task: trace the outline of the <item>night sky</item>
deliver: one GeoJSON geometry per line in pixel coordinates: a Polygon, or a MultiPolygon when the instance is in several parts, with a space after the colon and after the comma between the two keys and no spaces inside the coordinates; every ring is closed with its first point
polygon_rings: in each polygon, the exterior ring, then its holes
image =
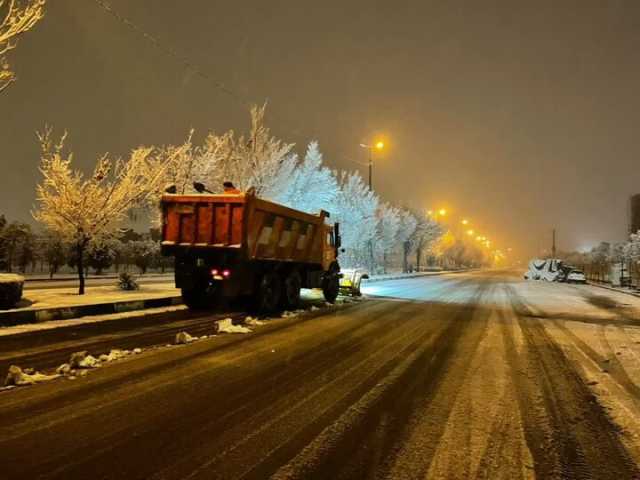
{"type": "Polygon", "coordinates": [[[87,170],[105,150],[117,156],[138,145],[181,142],[193,126],[198,142],[208,130],[244,129],[249,125],[245,103],[269,101],[268,120],[274,133],[304,150],[308,141],[318,139],[329,167],[345,169],[363,168],[357,162],[366,162],[366,153],[358,144],[382,135],[390,148],[375,160],[374,185],[384,199],[421,208],[445,206],[466,217],[502,247],[511,246],[525,256],[549,246],[552,226],[557,227],[561,249],[586,248],[601,240],[623,240],[626,232],[628,195],[640,192],[640,1],[417,1],[411,2],[337,1],[226,2],[205,0],[175,2],[111,0],[112,7],[197,66],[209,77],[209,81],[165,54],[104,11],[94,0],[49,0],[44,20],[24,36],[9,58],[19,81],[0,95],[0,211],[10,219],[30,221],[39,159],[35,131],[48,122],[60,131],[67,128],[78,166],[87,170]],[[232,97],[213,85],[221,81],[237,95],[232,97]]]}

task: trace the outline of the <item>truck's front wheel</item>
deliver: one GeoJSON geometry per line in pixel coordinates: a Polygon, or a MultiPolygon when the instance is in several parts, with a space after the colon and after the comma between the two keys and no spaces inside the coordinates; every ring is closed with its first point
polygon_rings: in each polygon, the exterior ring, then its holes
{"type": "Polygon", "coordinates": [[[331,275],[323,280],[322,288],[324,297],[326,301],[332,304],[335,303],[339,293],[339,277],[336,275],[331,275]]]}

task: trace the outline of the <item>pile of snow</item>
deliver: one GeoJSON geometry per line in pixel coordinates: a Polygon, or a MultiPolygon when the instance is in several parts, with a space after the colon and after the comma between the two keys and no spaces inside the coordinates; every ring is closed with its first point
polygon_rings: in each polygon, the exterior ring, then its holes
{"type": "Polygon", "coordinates": [[[197,338],[199,337],[194,337],[183,331],[176,334],[175,341],[174,343],[179,345],[186,344],[193,342],[199,339],[197,338]]]}
{"type": "Polygon", "coordinates": [[[79,351],[81,352],[76,352],[71,355],[69,363],[71,369],[78,368],[78,369],[91,368],[97,368],[101,366],[101,361],[89,354],[85,351],[79,351]]]}
{"type": "Polygon", "coordinates": [[[127,356],[132,353],[128,350],[113,349],[107,354],[103,354],[98,357],[101,362],[111,362],[127,356]]]}
{"type": "Polygon", "coordinates": [[[4,273],[0,274],[0,284],[5,283],[24,283],[24,277],[14,274],[7,274],[4,273]]]}
{"type": "Polygon", "coordinates": [[[293,317],[300,315],[300,314],[305,312],[305,310],[301,309],[297,309],[299,310],[291,311],[284,311],[281,315],[282,318],[286,318],[293,317]]]}
{"type": "Polygon", "coordinates": [[[226,318],[217,322],[217,332],[222,333],[250,333],[253,331],[246,327],[239,325],[234,325],[231,318],[226,318]]]}
{"type": "Polygon", "coordinates": [[[41,382],[50,381],[61,376],[57,374],[53,375],[47,375],[36,372],[31,369],[26,369],[23,371],[19,366],[11,365],[9,369],[8,374],[5,380],[5,386],[19,386],[30,385],[41,382]]]}
{"type": "Polygon", "coordinates": [[[265,322],[253,317],[249,316],[248,315],[245,319],[244,323],[247,325],[252,326],[259,326],[265,324],[265,322]]]}

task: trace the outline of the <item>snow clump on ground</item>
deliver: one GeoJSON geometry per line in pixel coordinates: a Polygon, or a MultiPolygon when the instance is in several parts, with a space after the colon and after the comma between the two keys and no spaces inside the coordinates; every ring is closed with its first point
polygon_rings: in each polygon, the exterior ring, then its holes
{"type": "Polygon", "coordinates": [[[78,368],[97,368],[101,366],[101,361],[89,354],[85,351],[79,351],[81,352],[76,352],[71,355],[69,363],[71,369],[78,368]]]}
{"type": "Polygon", "coordinates": [[[176,334],[175,340],[175,344],[187,344],[195,341],[198,340],[198,337],[194,337],[183,331],[176,334]]]}
{"type": "Polygon", "coordinates": [[[28,369],[23,370],[19,367],[15,365],[11,365],[9,369],[8,374],[5,380],[5,386],[18,386],[31,385],[33,384],[52,380],[59,377],[59,374],[47,375],[28,369]]]}
{"type": "Polygon", "coordinates": [[[239,325],[234,325],[231,318],[226,318],[217,322],[217,332],[222,333],[250,333],[253,331],[246,327],[239,325]]]}
{"type": "Polygon", "coordinates": [[[245,319],[244,323],[247,325],[252,326],[257,326],[264,325],[266,322],[260,320],[256,318],[249,316],[248,315],[245,319]]]}

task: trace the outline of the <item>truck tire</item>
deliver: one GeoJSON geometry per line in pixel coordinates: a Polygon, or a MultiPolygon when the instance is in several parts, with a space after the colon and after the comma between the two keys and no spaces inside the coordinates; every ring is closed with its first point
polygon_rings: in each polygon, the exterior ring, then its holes
{"type": "Polygon", "coordinates": [[[188,289],[182,288],[182,297],[183,301],[187,306],[188,308],[196,310],[204,309],[208,307],[209,299],[206,286],[201,288],[195,287],[188,289]]]}
{"type": "Polygon", "coordinates": [[[264,274],[260,278],[259,283],[254,296],[254,308],[260,313],[275,313],[280,305],[280,301],[282,289],[282,282],[280,278],[277,274],[269,272],[264,274]]]}
{"type": "Polygon", "coordinates": [[[339,277],[336,275],[330,275],[323,280],[322,287],[323,294],[326,301],[331,304],[335,303],[339,293],[339,277]]]}
{"type": "Polygon", "coordinates": [[[281,304],[286,309],[298,309],[300,302],[301,278],[298,272],[295,271],[288,274],[284,279],[281,298],[281,304]]]}

